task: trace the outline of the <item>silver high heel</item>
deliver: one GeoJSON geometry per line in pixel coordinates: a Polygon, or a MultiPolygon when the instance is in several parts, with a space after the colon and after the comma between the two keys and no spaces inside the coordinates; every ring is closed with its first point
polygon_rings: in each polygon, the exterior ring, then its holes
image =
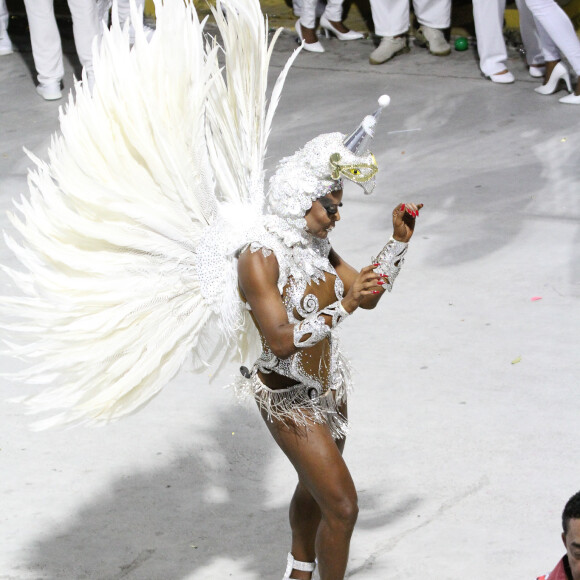
{"type": "Polygon", "coordinates": [[[341,32],[335,28],[333,24],[323,15],[322,15],[320,19],[320,27],[324,29],[326,38],[331,34],[335,35],[338,39],[342,41],[355,40],[359,39],[364,38],[364,34],[350,30],[345,33],[341,32]]]}
{"type": "Polygon", "coordinates": [[[314,572],[316,566],[316,562],[304,562],[296,561],[293,557],[289,551],[287,558],[287,567],[284,576],[282,580],[288,580],[293,569],[301,571],[314,572]]]}
{"type": "Polygon", "coordinates": [[[308,43],[304,42],[300,20],[297,20],[295,26],[296,32],[304,50],[317,53],[324,53],[325,50],[321,43],[318,41],[314,43],[308,43]]]}
{"type": "Polygon", "coordinates": [[[558,62],[554,68],[547,83],[535,88],[535,92],[544,95],[550,95],[557,91],[561,80],[563,80],[567,86],[568,92],[572,92],[569,72],[561,62],[558,62]]]}

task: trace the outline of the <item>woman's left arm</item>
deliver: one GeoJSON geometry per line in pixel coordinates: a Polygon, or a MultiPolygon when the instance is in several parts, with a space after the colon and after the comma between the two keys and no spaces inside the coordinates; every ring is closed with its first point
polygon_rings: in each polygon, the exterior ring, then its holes
{"type": "MultiPolygon", "coordinates": [[[[376,287],[371,294],[363,296],[359,303],[359,307],[366,309],[373,309],[378,303],[387,288],[389,292],[402,264],[407,245],[413,234],[415,225],[415,220],[424,204],[398,204],[393,211],[393,235],[387,244],[378,255],[374,264],[375,271],[379,276],[376,287]]],[[[356,282],[360,273],[340,257],[332,248],[328,258],[345,286],[345,296],[349,291],[356,282]]]]}

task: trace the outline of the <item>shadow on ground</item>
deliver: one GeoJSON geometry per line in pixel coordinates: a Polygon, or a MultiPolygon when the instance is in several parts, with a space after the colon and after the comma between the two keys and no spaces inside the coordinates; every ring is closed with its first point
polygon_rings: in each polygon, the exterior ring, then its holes
{"type": "MultiPolygon", "coordinates": [[[[157,579],[195,577],[211,578],[212,563],[218,563],[222,572],[229,567],[234,577],[243,574],[245,578],[268,578],[281,576],[289,541],[286,507],[266,508],[266,471],[275,453],[280,453],[271,441],[266,429],[250,414],[240,415],[239,408],[223,415],[218,423],[207,433],[197,433],[172,462],[152,471],[131,474],[115,480],[109,492],[97,497],[78,512],[71,523],[57,526],[35,544],[27,569],[41,574],[44,580],[71,578],[113,580],[124,578],[157,579]],[[231,425],[236,425],[234,436],[231,425]]],[[[363,529],[381,528],[405,517],[421,501],[414,497],[401,497],[399,503],[386,510],[376,505],[376,499],[386,491],[382,488],[375,495],[370,489],[363,494],[359,527],[363,529]]],[[[289,494],[295,482],[289,480],[289,494]]]]}

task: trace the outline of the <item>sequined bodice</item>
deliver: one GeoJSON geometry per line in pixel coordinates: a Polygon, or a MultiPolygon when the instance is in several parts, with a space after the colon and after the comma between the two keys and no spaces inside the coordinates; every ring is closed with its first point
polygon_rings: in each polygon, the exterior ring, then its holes
{"type": "MultiPolygon", "coordinates": [[[[252,251],[262,250],[266,255],[273,251],[278,261],[280,274],[278,284],[290,323],[298,323],[309,315],[343,298],[344,285],[329,260],[330,243],[326,240],[309,237],[308,244],[288,247],[283,244],[271,244],[277,247],[268,248],[259,243],[250,245],[252,251]]],[[[263,336],[261,336],[263,351],[253,367],[263,374],[275,373],[292,380],[293,383],[302,383],[320,393],[341,387],[344,381],[344,363],[339,351],[338,338],[335,330],[328,337],[310,347],[300,349],[288,358],[282,359],[273,354],[263,336]]]]}

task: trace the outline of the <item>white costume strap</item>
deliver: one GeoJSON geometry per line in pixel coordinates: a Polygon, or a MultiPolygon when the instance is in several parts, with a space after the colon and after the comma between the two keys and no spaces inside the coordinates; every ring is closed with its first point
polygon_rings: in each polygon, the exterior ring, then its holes
{"type": "Polygon", "coordinates": [[[294,570],[309,572],[313,572],[315,570],[316,564],[315,562],[304,562],[298,561],[294,559],[291,553],[288,553],[287,562],[287,566],[284,577],[284,580],[290,578],[290,575],[293,569],[294,570]]]}
{"type": "Polygon", "coordinates": [[[399,273],[404,262],[404,257],[408,248],[408,243],[397,241],[392,236],[376,258],[372,258],[373,263],[378,263],[379,265],[374,271],[379,274],[384,274],[388,276],[383,287],[391,292],[395,280],[399,273]]]}
{"type": "Polygon", "coordinates": [[[306,348],[312,346],[327,337],[333,329],[349,315],[342,305],[341,301],[339,300],[326,307],[308,316],[303,320],[294,326],[294,345],[298,348],[306,348]],[[324,316],[330,317],[330,327],[327,323],[324,316]]]}

